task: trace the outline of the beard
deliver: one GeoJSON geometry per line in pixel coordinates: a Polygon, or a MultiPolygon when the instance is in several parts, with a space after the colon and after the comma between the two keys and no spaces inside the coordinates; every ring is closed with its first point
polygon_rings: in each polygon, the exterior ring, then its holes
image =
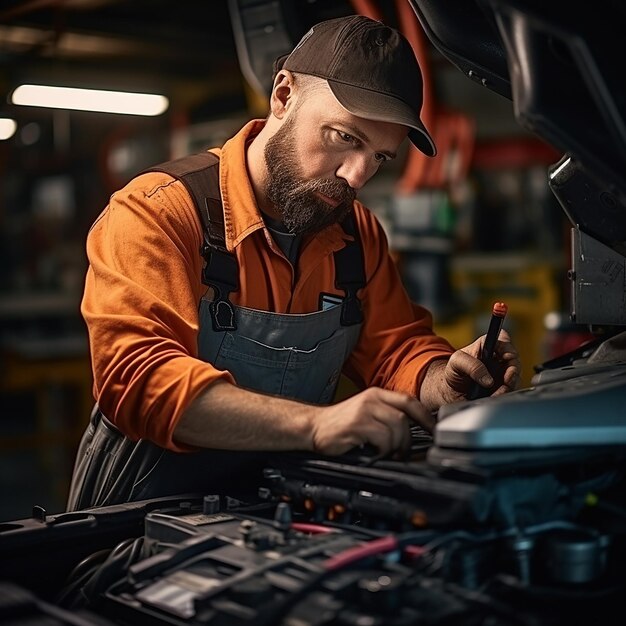
{"type": "Polygon", "coordinates": [[[304,179],[301,174],[295,149],[296,141],[294,132],[295,124],[293,116],[267,142],[264,153],[268,175],[266,192],[267,196],[281,216],[283,223],[290,232],[298,235],[318,232],[330,225],[342,221],[351,210],[356,193],[346,182],[339,179],[304,179]],[[319,193],[339,201],[334,208],[315,194],[319,193]]]}

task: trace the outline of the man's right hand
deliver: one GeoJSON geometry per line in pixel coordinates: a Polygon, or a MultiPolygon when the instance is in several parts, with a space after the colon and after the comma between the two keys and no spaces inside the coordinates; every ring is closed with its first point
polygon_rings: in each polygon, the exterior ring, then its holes
{"type": "Polygon", "coordinates": [[[372,444],[383,456],[395,451],[406,452],[410,444],[409,425],[414,422],[432,432],[436,421],[422,403],[407,394],[378,388],[369,388],[339,403],[327,406],[320,406],[262,394],[237,387],[226,381],[215,381],[190,405],[177,424],[174,434],[176,442],[187,445],[218,449],[262,451],[309,450],[326,455],[338,455],[363,444],[372,444]]]}
{"type": "Polygon", "coordinates": [[[415,422],[430,432],[434,429],[435,420],[423,404],[408,394],[372,387],[336,404],[320,408],[313,423],[313,446],[315,452],[326,455],[338,455],[363,444],[370,444],[376,447],[382,456],[395,451],[406,454],[410,445],[410,424],[415,422]]]}

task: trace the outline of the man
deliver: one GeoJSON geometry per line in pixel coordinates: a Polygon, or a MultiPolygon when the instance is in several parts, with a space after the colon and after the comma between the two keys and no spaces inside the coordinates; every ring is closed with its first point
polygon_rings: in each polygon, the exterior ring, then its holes
{"type": "Polygon", "coordinates": [[[435,155],[435,146],[419,117],[422,100],[421,73],[408,42],[396,31],[359,15],[322,22],[307,33],[291,54],[277,63],[268,119],[249,123],[219,151],[219,180],[206,195],[206,229],[183,182],[159,171],[142,174],[117,193],[91,229],[88,240],[89,267],[82,308],[89,331],[97,406],[78,453],[68,507],[72,509],[196,490],[215,490],[227,484],[245,484],[247,470],[259,462],[259,451],[301,450],[336,456],[368,442],[384,453],[407,449],[411,422],[433,430],[431,412],[443,404],[462,399],[476,381],[498,395],[515,387],[519,369],[517,354],[504,331],[496,349],[500,367],[494,379],[478,359],[482,338],[458,351],[433,333],[430,313],[409,301],[389,252],[380,223],[354,196],[387,160],[393,159],[406,136],[427,155],[435,155]],[[341,403],[330,404],[341,370],[365,390],[341,403]]]}

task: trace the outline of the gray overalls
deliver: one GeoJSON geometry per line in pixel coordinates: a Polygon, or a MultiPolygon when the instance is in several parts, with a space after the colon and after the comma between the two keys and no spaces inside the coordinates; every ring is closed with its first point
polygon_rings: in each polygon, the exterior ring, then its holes
{"type": "MultiPolygon", "coordinates": [[[[226,250],[222,207],[219,190],[218,158],[210,153],[201,153],[152,168],[180,178],[195,200],[204,224],[204,242],[202,253],[206,262],[201,280],[213,289],[213,300],[202,299],[199,306],[199,357],[221,370],[229,370],[240,387],[317,404],[331,403],[343,364],[357,342],[362,322],[361,308],[356,293],[365,284],[361,245],[351,218],[342,225],[355,239],[335,253],[336,285],[346,293],[341,305],[306,314],[280,314],[235,306],[229,301],[229,293],[238,289],[238,266],[235,256],[226,250]]],[[[190,453],[177,453],[166,450],[146,440],[132,441],[118,431],[95,406],[78,450],[66,509],[76,510],[181,493],[205,493],[250,492],[258,483],[256,476],[262,469],[264,454],[256,452],[206,450],[190,453]]]]}

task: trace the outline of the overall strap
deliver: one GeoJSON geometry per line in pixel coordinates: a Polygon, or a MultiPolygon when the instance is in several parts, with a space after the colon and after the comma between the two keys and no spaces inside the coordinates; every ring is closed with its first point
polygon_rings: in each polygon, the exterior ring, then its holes
{"type": "MultiPolygon", "coordinates": [[[[235,310],[229,298],[230,292],[239,290],[238,265],[235,255],[227,250],[225,240],[225,228],[219,184],[219,157],[209,152],[203,152],[167,162],[148,168],[144,172],[157,171],[166,173],[180,180],[185,186],[195,203],[204,227],[204,241],[200,251],[206,263],[202,276],[203,283],[215,290],[214,300],[209,305],[214,331],[236,330],[235,310]]],[[[346,327],[363,322],[362,305],[356,293],[366,285],[364,263],[361,241],[351,213],[342,222],[343,231],[354,238],[343,248],[335,252],[335,285],[345,293],[341,314],[341,324],[346,327]]]]}
{"type": "Polygon", "coordinates": [[[219,186],[219,158],[211,152],[202,152],[167,162],[148,168],[143,172],[156,171],[165,173],[182,181],[192,198],[202,219],[204,239],[200,252],[206,263],[202,273],[202,282],[215,290],[214,299],[209,305],[214,331],[236,330],[235,310],[229,298],[230,292],[239,290],[238,265],[235,255],[226,249],[225,230],[222,201],[219,186]]]}
{"type": "Polygon", "coordinates": [[[362,305],[357,295],[358,290],[364,287],[366,282],[362,246],[358,230],[355,225],[353,216],[350,212],[341,224],[345,233],[353,237],[352,241],[347,242],[346,247],[334,252],[335,266],[335,284],[338,289],[342,289],[345,293],[341,314],[341,325],[349,326],[361,323],[363,319],[362,305]]]}

